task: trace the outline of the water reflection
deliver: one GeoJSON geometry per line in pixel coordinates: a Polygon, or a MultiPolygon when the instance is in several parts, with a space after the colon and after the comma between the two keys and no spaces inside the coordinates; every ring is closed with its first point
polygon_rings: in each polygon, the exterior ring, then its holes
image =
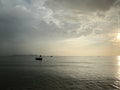
{"type": "Polygon", "coordinates": [[[116,66],[117,70],[116,75],[116,79],[113,85],[113,87],[117,88],[115,89],[120,89],[120,56],[117,56],[117,68],[116,66]]]}
{"type": "Polygon", "coordinates": [[[0,86],[1,84],[0,90],[29,90],[27,89],[34,90],[49,90],[47,89],[54,90],[60,90],[58,89],[67,90],[65,89],[72,90],[70,89],[75,90],[120,90],[120,56],[116,57],[52,57],[54,58],[47,57],[42,61],[38,61],[34,59],[36,57],[31,56],[29,57],[25,56],[23,57],[4,57],[4,59],[2,60],[0,60],[0,71],[2,71],[2,73],[0,75],[0,86]]]}
{"type": "Polygon", "coordinates": [[[117,56],[118,64],[120,67],[120,56],[117,56]]]}
{"type": "Polygon", "coordinates": [[[117,65],[118,65],[117,68],[117,77],[120,81],[120,56],[117,56],[117,62],[118,60],[117,65]]]}

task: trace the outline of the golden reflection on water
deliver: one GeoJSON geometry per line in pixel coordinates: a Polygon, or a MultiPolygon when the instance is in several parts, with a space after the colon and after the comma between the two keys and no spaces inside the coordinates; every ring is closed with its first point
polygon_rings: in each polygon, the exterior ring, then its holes
{"type": "Polygon", "coordinates": [[[117,65],[116,63],[117,66],[116,79],[114,82],[115,83],[111,85],[115,88],[117,88],[114,90],[120,90],[120,56],[117,56],[117,65]]]}
{"type": "Polygon", "coordinates": [[[117,72],[118,76],[118,79],[120,79],[120,56],[117,56],[117,62],[118,68],[117,66],[118,70],[117,72]]]}
{"type": "Polygon", "coordinates": [[[120,56],[117,56],[118,64],[120,67],[120,56]]]}

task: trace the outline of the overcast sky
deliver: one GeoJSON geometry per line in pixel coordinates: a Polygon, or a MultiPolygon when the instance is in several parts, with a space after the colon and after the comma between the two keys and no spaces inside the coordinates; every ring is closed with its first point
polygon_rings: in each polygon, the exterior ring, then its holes
{"type": "Polygon", "coordinates": [[[0,55],[4,55],[25,54],[39,54],[50,55],[77,56],[81,56],[86,55],[84,56],[95,55],[93,56],[100,55],[120,55],[120,41],[116,40],[117,34],[120,30],[119,15],[120,17],[120,0],[0,0],[0,55]]]}

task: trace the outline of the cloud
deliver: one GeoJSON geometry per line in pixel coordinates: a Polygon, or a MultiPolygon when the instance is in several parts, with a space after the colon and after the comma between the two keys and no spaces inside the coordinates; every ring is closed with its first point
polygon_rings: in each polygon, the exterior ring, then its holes
{"type": "MultiPolygon", "coordinates": [[[[59,27],[63,28],[66,32],[72,36],[80,36],[84,35],[84,36],[88,35],[92,33],[101,34],[107,34],[115,32],[116,31],[114,31],[117,26],[117,17],[119,14],[119,7],[117,7],[119,0],[99,0],[101,1],[95,0],[74,0],[76,1],[70,0],[48,0],[45,4],[45,6],[52,10],[54,13],[52,14],[52,18],[56,19],[59,23],[56,24],[57,25],[59,24],[59,27]],[[56,7],[57,5],[57,8],[53,8],[56,7]]],[[[55,23],[57,22],[51,21],[55,23]]]]}
{"type": "Polygon", "coordinates": [[[36,44],[42,48],[44,47],[41,47],[46,45],[40,44],[48,41],[48,42],[56,39],[57,41],[59,38],[63,38],[65,37],[64,32],[63,33],[57,25],[56,27],[56,23],[60,23],[51,15],[53,15],[53,11],[50,9],[43,6],[45,1],[46,0],[12,0],[14,1],[8,0],[0,0],[0,43],[1,41],[0,48],[0,54],[10,53],[10,51],[12,52],[11,48],[12,49],[14,50],[13,53],[20,53],[25,52],[25,50],[29,52],[31,49],[29,48],[34,48],[36,44]],[[55,23],[51,22],[54,21],[55,23]]]}
{"type": "Polygon", "coordinates": [[[120,6],[120,0],[116,0],[114,4],[114,6],[120,6]]]}
{"type": "Polygon", "coordinates": [[[63,7],[68,9],[79,10],[90,11],[103,10],[107,10],[113,5],[116,0],[73,0],[75,1],[71,0],[49,0],[46,2],[46,6],[50,8],[55,9],[54,7],[57,7],[57,9],[61,9],[63,7]]]}
{"type": "MultiPolygon", "coordinates": [[[[59,32],[61,36],[66,34],[66,37],[82,36],[83,35],[85,36],[91,34],[91,33],[102,34],[112,32],[113,28],[112,26],[113,22],[114,24],[116,23],[114,19],[116,15],[114,13],[118,12],[116,10],[117,8],[111,5],[117,5],[114,3],[118,3],[118,1],[115,2],[115,0],[103,0],[99,1],[93,0],[74,0],[76,1],[68,0],[39,0],[41,1],[35,0],[36,1],[30,0],[18,0],[14,1],[6,0],[7,1],[1,0],[0,5],[1,3],[0,15],[1,19],[5,22],[4,23],[12,22],[10,25],[9,23],[8,26],[10,30],[7,31],[14,30],[10,32],[16,34],[10,36],[19,35],[23,30],[23,32],[28,31],[33,31],[37,32],[38,31],[41,36],[45,36],[48,33],[55,35],[56,37],[59,32]],[[19,30],[19,31],[16,30],[20,29],[19,30]]],[[[3,28],[4,25],[6,25],[8,24],[5,24],[1,26],[3,28]]],[[[7,28],[8,27],[4,27],[5,31],[7,28]]],[[[2,24],[3,24],[3,22],[1,22],[2,24]]]]}
{"type": "MultiPolygon", "coordinates": [[[[119,5],[120,0],[11,0],[0,0],[0,43],[1,41],[0,47],[1,51],[5,53],[10,51],[10,49],[17,48],[18,49],[13,52],[25,52],[26,49],[29,51],[29,48],[31,48],[36,44],[42,48],[43,48],[40,43],[52,41],[55,41],[63,39],[63,40],[68,38],[78,38],[82,36],[96,35],[107,34],[113,33],[117,26],[117,18],[120,13],[119,8],[120,3],[119,5]],[[31,47],[26,48],[28,46],[26,45],[31,45],[31,47]]],[[[47,46],[48,45],[44,46],[47,47],[47,46]]]]}

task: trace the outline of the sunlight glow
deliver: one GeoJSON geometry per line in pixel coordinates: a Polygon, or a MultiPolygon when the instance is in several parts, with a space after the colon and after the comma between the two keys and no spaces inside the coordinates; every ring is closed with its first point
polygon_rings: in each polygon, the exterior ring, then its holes
{"type": "Polygon", "coordinates": [[[117,38],[119,41],[120,39],[120,33],[118,33],[117,38]]]}

